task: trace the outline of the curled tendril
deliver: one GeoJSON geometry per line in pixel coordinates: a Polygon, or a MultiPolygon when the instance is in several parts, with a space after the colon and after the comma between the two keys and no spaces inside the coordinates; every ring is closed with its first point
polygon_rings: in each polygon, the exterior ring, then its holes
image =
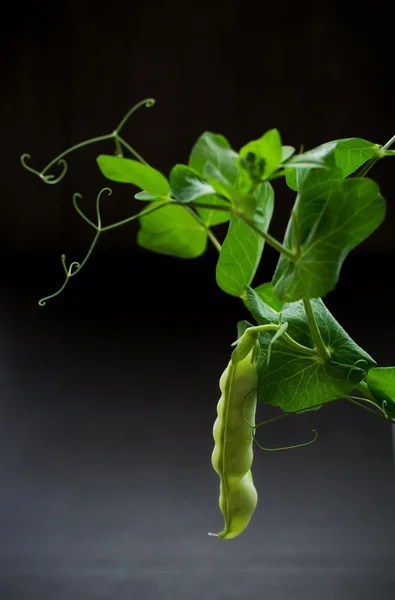
{"type": "Polygon", "coordinates": [[[111,188],[106,187],[101,189],[96,198],[96,206],[97,226],[83,213],[78,204],[78,199],[82,198],[82,194],[76,193],[73,196],[73,204],[78,214],[91,226],[96,230],[96,234],[82,262],[73,261],[69,266],[67,266],[66,259],[66,255],[62,254],[61,257],[62,266],[65,273],[65,279],[63,284],[58,291],[39,300],[38,304],[41,306],[45,306],[47,301],[59,295],[65,288],[70,278],[76,275],[81,270],[88,260],[102,232],[100,208],[100,200],[105,192],[109,197],[112,193],[111,188]]]}
{"type": "Polygon", "coordinates": [[[365,410],[372,413],[377,416],[394,424],[395,420],[390,417],[385,410],[387,406],[386,400],[383,401],[383,405],[382,407],[374,402],[367,398],[356,396],[347,396],[347,400],[365,410]],[[364,406],[364,404],[372,405],[375,410],[372,409],[367,406],[364,406]]]}
{"type": "Polygon", "coordinates": [[[273,452],[274,451],[290,450],[307,446],[313,443],[317,440],[318,436],[318,433],[316,429],[312,429],[313,434],[314,432],[314,437],[313,439],[303,443],[283,447],[269,448],[264,447],[257,442],[255,434],[254,432],[253,436],[254,442],[261,450],[273,452]]]}
{"type": "MultiPolygon", "coordinates": [[[[293,415],[294,414],[299,414],[313,410],[315,407],[308,408],[294,413],[284,413],[272,418],[265,421],[260,422],[259,424],[254,426],[249,423],[245,417],[243,411],[244,403],[251,393],[256,392],[257,388],[253,388],[245,397],[243,402],[242,409],[242,415],[243,419],[249,426],[253,432],[252,434],[254,443],[262,450],[271,452],[276,451],[288,450],[293,449],[304,447],[309,445],[315,442],[318,437],[318,433],[316,429],[313,429],[314,437],[313,439],[303,443],[282,447],[272,448],[262,447],[256,439],[256,429],[268,423],[273,422],[284,417],[293,415]]],[[[315,405],[318,407],[319,405],[315,405]]]]}
{"type": "Polygon", "coordinates": [[[117,135],[125,124],[129,119],[139,108],[145,106],[143,107],[149,108],[155,105],[155,99],[151,98],[148,98],[141,101],[132,107],[126,114],[118,125],[114,132],[114,135],[117,135]]]}
{"type": "Polygon", "coordinates": [[[41,172],[33,168],[26,163],[26,159],[31,160],[31,156],[26,153],[21,156],[20,160],[23,167],[28,171],[38,176],[44,183],[51,184],[57,184],[63,179],[67,172],[68,168],[67,162],[63,159],[59,159],[56,164],[62,167],[61,173],[55,179],[55,176],[50,174],[48,175],[45,174],[45,170],[41,172]]]}
{"type": "Polygon", "coordinates": [[[97,229],[97,227],[85,214],[79,206],[78,203],[78,199],[82,199],[82,195],[76,192],[73,196],[73,205],[76,211],[89,225],[95,229],[97,229]]]}
{"type": "Polygon", "coordinates": [[[101,189],[97,196],[96,201],[96,210],[97,224],[97,228],[100,232],[101,228],[101,222],[100,203],[101,199],[104,193],[106,192],[108,196],[112,196],[112,189],[107,187],[101,189]]]}
{"type": "Polygon", "coordinates": [[[349,380],[351,376],[353,370],[358,369],[363,370],[362,367],[357,367],[356,365],[361,362],[366,364],[365,365],[367,366],[367,361],[364,359],[360,359],[356,361],[355,361],[353,365],[350,368],[349,372],[347,376],[347,380],[349,380]]]}
{"type": "Polygon", "coordinates": [[[65,272],[66,276],[65,280],[62,286],[54,293],[48,296],[42,298],[37,302],[41,307],[45,306],[47,301],[59,295],[63,291],[67,284],[69,279],[72,275],[72,267],[79,263],[71,263],[70,267],[67,269],[66,260],[66,255],[62,254],[61,259],[62,265],[65,272]]]}

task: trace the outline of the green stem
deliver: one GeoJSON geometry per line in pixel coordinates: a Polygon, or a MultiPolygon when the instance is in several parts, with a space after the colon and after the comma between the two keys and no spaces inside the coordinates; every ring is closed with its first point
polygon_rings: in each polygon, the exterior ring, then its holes
{"type": "Polygon", "coordinates": [[[219,254],[221,251],[222,246],[216,237],[211,230],[209,226],[208,227],[201,218],[191,207],[183,205],[185,206],[183,207],[189,211],[190,213],[200,225],[204,228],[206,232],[208,237],[218,252],[219,254]]]}
{"type": "Polygon", "coordinates": [[[149,166],[148,162],[131,146],[120,136],[117,133],[114,138],[122,145],[138,160],[144,164],[148,166],[149,166]]]}
{"type": "Polygon", "coordinates": [[[230,206],[229,207],[223,206],[217,206],[209,204],[192,202],[188,205],[194,208],[206,208],[210,210],[215,210],[225,212],[229,212],[244,222],[259,235],[272,247],[280,253],[284,254],[289,260],[293,261],[297,260],[298,257],[279,242],[268,233],[261,230],[254,224],[254,222],[247,217],[240,211],[230,206]]]}
{"type": "Polygon", "coordinates": [[[318,354],[323,362],[327,362],[331,357],[330,353],[326,347],[323,340],[315,318],[310,299],[303,299],[304,307],[311,335],[313,340],[318,354]]]}
{"type": "Polygon", "coordinates": [[[361,169],[357,176],[362,179],[380,159],[385,156],[385,152],[395,141],[395,134],[385,145],[381,147],[376,156],[369,160],[361,169]]]}
{"type": "Polygon", "coordinates": [[[231,209],[231,212],[237,217],[244,222],[254,231],[259,235],[272,247],[277,251],[287,257],[291,261],[293,262],[297,260],[298,256],[292,252],[267,232],[265,232],[259,229],[252,220],[245,216],[244,213],[234,209],[231,209]]]}
{"type": "Polygon", "coordinates": [[[286,332],[283,333],[283,338],[287,341],[289,345],[299,352],[311,356],[316,356],[317,353],[315,349],[311,348],[310,348],[299,343],[295,340],[286,332]]]}

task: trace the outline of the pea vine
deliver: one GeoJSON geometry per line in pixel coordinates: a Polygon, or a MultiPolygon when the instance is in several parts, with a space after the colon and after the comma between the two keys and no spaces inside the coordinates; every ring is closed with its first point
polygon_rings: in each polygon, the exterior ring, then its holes
{"type": "MultiPolygon", "coordinates": [[[[138,108],[154,106],[154,99],[146,99],[134,106],[125,116],[113,132],[84,141],[68,149],[52,160],[40,172],[30,165],[30,154],[21,155],[22,166],[48,184],[58,184],[68,172],[65,156],[85,146],[111,141],[115,144],[114,154],[100,154],[97,158],[98,168],[107,180],[133,185],[141,190],[134,197],[147,205],[141,212],[114,223],[103,226],[100,207],[103,196],[113,193],[107,186],[96,195],[96,221],[90,220],[81,207],[82,196],[74,193],[72,206],[93,231],[93,239],[83,261],[67,264],[65,254],[61,258],[65,279],[59,290],[38,300],[41,307],[61,293],[71,279],[84,267],[103,233],[138,220],[137,244],[149,251],[185,259],[197,258],[203,254],[209,241],[218,253],[215,270],[216,282],[223,292],[241,299],[254,322],[246,320],[237,323],[238,335],[230,362],[221,380],[223,384],[214,437],[213,465],[221,479],[220,505],[225,517],[225,528],[220,537],[235,537],[245,528],[256,505],[256,494],[250,473],[252,457],[244,460],[242,444],[232,449],[222,424],[228,418],[238,419],[239,433],[247,427],[254,442],[264,450],[281,450],[285,448],[263,448],[256,440],[256,428],[283,417],[320,409],[324,404],[344,399],[387,421],[395,423],[395,367],[378,366],[372,357],[355,343],[327,309],[322,299],[337,286],[343,262],[349,253],[375,231],[385,218],[386,203],[376,182],[366,176],[378,161],[395,153],[391,148],[395,135],[384,146],[359,138],[337,139],[297,155],[294,147],[283,145],[279,132],[271,129],[236,152],[223,135],[205,131],[192,147],[187,164],[178,164],[173,167],[168,178],[148,164],[121,135],[122,129],[138,108]],[[297,195],[283,240],[277,240],[268,232],[275,205],[275,183],[281,177],[297,195]],[[242,406],[252,391],[256,400],[248,399],[250,417],[257,401],[281,408],[281,414],[257,425],[244,417],[242,406]],[[252,285],[266,244],[277,250],[279,258],[271,281],[252,285]],[[232,474],[225,466],[227,456],[235,457],[244,465],[239,474],[239,491],[232,496],[232,474]],[[221,243],[212,229],[225,224],[228,230],[221,243]],[[248,488],[250,496],[241,501],[240,490],[248,488]],[[53,168],[60,168],[60,174],[52,174],[53,168]],[[244,385],[247,371],[249,388],[244,385]]],[[[316,440],[317,433],[313,440],[287,448],[307,445],[316,440]]]]}

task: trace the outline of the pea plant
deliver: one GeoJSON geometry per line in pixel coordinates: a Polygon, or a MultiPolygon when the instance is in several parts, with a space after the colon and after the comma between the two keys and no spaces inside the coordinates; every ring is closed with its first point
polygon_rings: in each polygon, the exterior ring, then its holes
{"type": "MultiPolygon", "coordinates": [[[[68,283],[86,264],[99,238],[103,233],[138,220],[137,243],[146,250],[183,259],[201,257],[210,241],[218,252],[215,268],[216,281],[222,292],[241,299],[250,318],[237,323],[237,338],[227,366],[220,380],[221,396],[213,429],[214,447],[211,462],[220,479],[219,505],[224,517],[224,531],[214,535],[226,539],[234,538],[245,530],[257,505],[257,493],[252,480],[253,444],[265,449],[256,441],[256,429],[270,420],[255,424],[257,402],[279,407],[280,413],[271,420],[319,409],[329,402],[347,400],[387,421],[395,423],[395,367],[378,366],[373,358],[352,339],[330,313],[322,299],[337,286],[342,265],[348,254],[379,227],[385,217],[386,203],[376,182],[366,176],[376,162],[395,153],[390,147],[395,141],[395,135],[384,145],[357,138],[338,139],[298,154],[293,146],[283,145],[279,132],[273,128],[235,152],[223,135],[206,131],[196,140],[186,164],[175,164],[168,178],[148,164],[121,135],[122,129],[138,108],[155,104],[150,98],[132,107],[113,132],[77,144],[56,157],[40,172],[31,167],[28,153],[21,156],[22,165],[48,185],[60,183],[67,171],[66,155],[84,146],[111,141],[115,144],[114,154],[99,154],[97,166],[106,179],[138,187],[134,197],[144,203],[144,209],[128,218],[108,225],[102,225],[101,202],[104,194],[111,194],[111,188],[105,187],[96,195],[96,220],[91,220],[81,208],[81,194],[73,194],[73,207],[93,231],[93,238],[84,260],[67,264],[65,254],[61,257],[65,278],[61,288],[39,300],[41,307],[62,292],[68,283]],[[274,208],[276,179],[285,178],[286,185],[297,194],[283,240],[276,239],[268,232],[274,208]],[[278,252],[278,261],[271,281],[253,283],[266,243],[278,252]],[[223,231],[226,226],[227,231],[220,243],[215,230],[223,231]],[[62,170],[57,177],[49,172],[56,166],[62,170]]],[[[290,448],[308,445],[316,440],[317,432],[313,429],[314,439],[290,448]]]]}

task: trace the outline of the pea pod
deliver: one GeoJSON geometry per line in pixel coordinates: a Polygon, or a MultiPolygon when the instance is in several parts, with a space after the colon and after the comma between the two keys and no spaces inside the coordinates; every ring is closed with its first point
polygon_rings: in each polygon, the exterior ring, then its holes
{"type": "MultiPolygon", "coordinates": [[[[253,347],[246,356],[237,362],[230,361],[220,380],[221,397],[217,405],[217,418],[214,424],[213,431],[215,445],[212,455],[212,466],[220,477],[220,488],[219,505],[224,517],[224,530],[217,534],[212,534],[224,539],[231,539],[242,533],[247,526],[255,509],[257,502],[257,494],[252,478],[251,469],[253,458],[253,430],[251,426],[255,426],[255,417],[257,397],[257,375],[255,362],[252,363],[253,347]]],[[[235,353],[232,357],[234,361],[235,353]]]]}

